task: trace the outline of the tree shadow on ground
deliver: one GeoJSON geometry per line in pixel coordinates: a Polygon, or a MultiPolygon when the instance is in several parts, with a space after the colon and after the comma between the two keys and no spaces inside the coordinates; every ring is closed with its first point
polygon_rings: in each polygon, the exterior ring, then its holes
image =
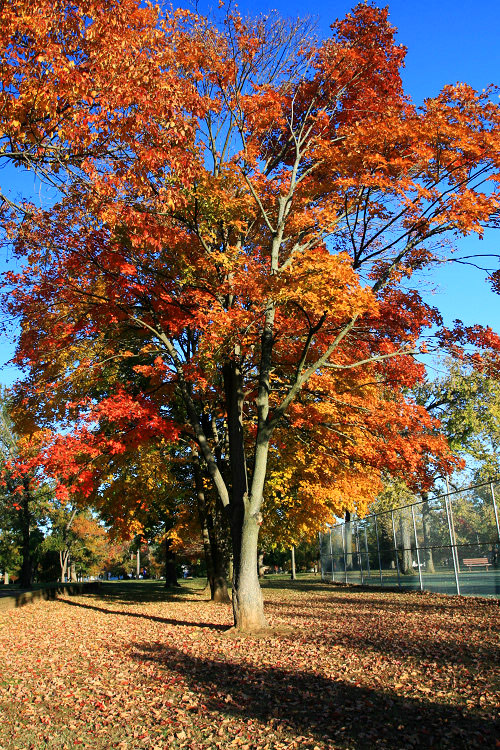
{"type": "Polygon", "coordinates": [[[96,598],[106,601],[118,601],[124,603],[145,603],[179,601],[199,601],[204,589],[192,587],[166,587],[164,583],[155,581],[145,581],[140,583],[131,581],[123,583],[119,582],[100,582],[99,587],[99,592],[96,598]]]}
{"type": "Polygon", "coordinates": [[[227,631],[230,626],[211,623],[207,623],[196,621],[186,621],[178,619],[168,618],[152,615],[142,614],[131,611],[108,609],[104,607],[72,601],[65,599],[58,599],[59,602],[66,605],[96,611],[108,615],[117,616],[121,616],[144,619],[165,624],[177,626],[204,628],[220,631],[227,631]]]}
{"type": "Polygon", "coordinates": [[[374,746],[388,750],[404,750],[408,748],[470,750],[495,746],[495,724],[490,718],[431,700],[421,701],[339,680],[335,680],[298,668],[293,672],[273,667],[257,667],[243,663],[228,663],[223,657],[210,659],[199,658],[162,644],[134,643],[132,656],[139,662],[154,662],[160,669],[181,674],[188,682],[189,689],[198,696],[200,711],[209,711],[243,720],[253,719],[272,724],[273,731],[281,732],[284,738],[307,736],[339,748],[355,748],[359,750],[373,750],[374,746]]]}

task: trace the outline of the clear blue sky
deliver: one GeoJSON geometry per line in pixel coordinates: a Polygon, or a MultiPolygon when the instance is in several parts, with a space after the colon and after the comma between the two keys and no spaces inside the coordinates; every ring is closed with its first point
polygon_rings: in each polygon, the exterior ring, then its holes
{"type": "MultiPolygon", "coordinates": [[[[500,3],[493,0],[395,0],[376,4],[389,7],[390,21],[398,30],[397,40],[407,48],[406,64],[402,74],[406,91],[417,105],[426,98],[438,94],[444,85],[464,81],[480,91],[491,83],[500,85],[500,3]]],[[[480,323],[500,332],[500,297],[492,293],[483,273],[470,267],[451,264],[429,275],[426,280],[427,298],[440,309],[449,324],[457,317],[467,324],[480,323]]],[[[322,0],[309,4],[294,0],[243,0],[238,4],[242,13],[260,13],[275,9],[284,16],[309,15],[316,18],[321,36],[329,36],[331,23],[338,17],[342,17],[353,7],[353,3],[343,1],[329,2],[322,0]]],[[[490,231],[481,243],[475,236],[460,242],[457,255],[500,253],[500,232],[490,231]]]]}
{"type": "MultiPolygon", "coordinates": [[[[398,30],[398,41],[407,47],[406,65],[403,75],[406,91],[417,104],[426,97],[436,95],[444,84],[460,81],[467,82],[477,89],[482,89],[490,83],[500,83],[500,4],[492,0],[460,2],[452,0],[395,0],[389,4],[391,22],[398,30]]],[[[449,324],[457,317],[467,324],[478,323],[490,325],[500,333],[500,297],[491,293],[483,272],[469,267],[452,264],[435,273],[428,275],[426,282],[427,298],[440,309],[449,324]]],[[[353,8],[350,2],[320,2],[305,4],[295,0],[244,0],[238,4],[242,13],[266,13],[273,9],[285,16],[309,15],[316,18],[320,36],[329,36],[330,24],[353,8]]],[[[459,242],[459,255],[500,252],[500,231],[487,233],[482,243],[473,238],[459,242]]],[[[11,356],[12,346],[7,343],[0,347],[0,361],[4,362],[11,356]]],[[[5,368],[0,373],[0,382],[11,382],[14,372],[5,368]]],[[[217,4],[206,0],[198,5],[200,13],[217,4]]],[[[0,174],[0,184],[5,188],[5,180],[12,174],[3,170],[0,174]]],[[[32,179],[28,186],[34,188],[32,179]]]]}

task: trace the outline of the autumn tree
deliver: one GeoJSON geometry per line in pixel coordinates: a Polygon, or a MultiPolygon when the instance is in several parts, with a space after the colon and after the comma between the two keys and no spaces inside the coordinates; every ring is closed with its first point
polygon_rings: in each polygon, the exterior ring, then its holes
{"type": "MultiPolygon", "coordinates": [[[[229,12],[220,25],[186,11],[167,13],[136,7],[128,27],[120,4],[106,3],[70,10],[77,18],[70,35],[73,46],[61,44],[65,28],[40,62],[39,41],[28,34],[26,44],[7,28],[7,49],[28,55],[6,67],[17,83],[4,89],[8,126],[18,128],[14,141],[21,154],[32,153],[24,118],[14,112],[35,113],[42,64],[49,105],[42,119],[51,133],[35,138],[43,162],[46,144],[65,156],[56,163],[66,179],[60,203],[48,211],[30,214],[17,231],[17,253],[28,256],[31,265],[8,281],[16,288],[8,309],[24,320],[16,362],[26,368],[25,405],[38,421],[72,423],[73,433],[55,438],[52,447],[77,465],[90,466],[100,453],[158,438],[176,442],[181,433],[201,460],[230,522],[234,562],[233,607],[236,626],[243,631],[266,627],[256,563],[270,453],[275,455],[278,480],[282,446],[306,468],[312,459],[310,502],[315,509],[314,487],[330,488],[338,477],[343,491],[334,490],[334,506],[342,513],[352,495],[361,497],[364,509],[383,469],[426,477],[423,464],[431,454],[446,457],[446,445],[433,433],[431,416],[406,393],[424,374],[415,359],[425,328],[440,324],[439,314],[421,301],[418,272],[444,257],[444,238],[482,232],[498,211],[499,111],[489,90],[479,94],[466,85],[449,86],[417,110],[404,93],[400,73],[406,50],[395,42],[387,11],[363,3],[332,27],[332,37],[320,43],[312,39],[306,24],[277,18],[246,19],[229,12]],[[123,373],[97,400],[84,397],[85,378],[98,378],[111,356],[123,373]],[[292,447],[306,424],[317,424],[315,454],[292,447]],[[110,30],[125,36],[118,46],[101,46],[110,30]],[[73,159],[73,144],[86,145],[85,158],[73,159]],[[134,66],[125,65],[125,51],[134,46],[134,66]],[[52,126],[62,107],[65,118],[62,128],[52,126]],[[384,446],[379,463],[373,458],[373,445],[384,446]],[[344,493],[350,468],[353,485],[344,493]]],[[[87,468],[79,475],[80,488],[89,493],[95,474],[87,468]]],[[[497,349],[500,339],[487,329],[481,333],[497,349]]],[[[54,161],[46,158],[43,169],[55,170],[54,161]]]]}
{"type": "Polygon", "coordinates": [[[12,575],[20,570],[22,562],[22,558],[20,552],[20,543],[19,536],[17,532],[17,512],[10,502],[6,502],[7,498],[4,495],[0,500],[0,570],[3,575],[3,583],[8,584],[12,575]]]}
{"type": "Polygon", "coordinates": [[[495,478],[499,474],[500,460],[498,445],[500,434],[500,386],[498,378],[491,376],[486,368],[473,369],[468,363],[449,359],[441,359],[440,364],[441,375],[433,381],[422,383],[416,390],[417,398],[427,409],[438,416],[453,451],[465,460],[474,482],[495,478]]]}
{"type": "Polygon", "coordinates": [[[9,573],[9,567],[16,558],[20,557],[19,583],[22,587],[29,588],[33,582],[39,550],[43,537],[40,527],[46,520],[52,497],[51,487],[40,475],[40,450],[42,434],[21,435],[17,433],[12,417],[12,405],[9,393],[5,391],[0,396],[0,494],[1,546],[5,569],[9,573]]]}
{"type": "Polygon", "coordinates": [[[50,532],[44,540],[44,550],[57,553],[60,567],[59,581],[64,582],[68,579],[76,580],[78,571],[81,575],[97,575],[100,571],[102,562],[106,554],[107,534],[105,529],[88,509],[79,509],[77,505],[70,503],[53,503],[48,513],[48,521],[50,528],[50,532]]]}
{"type": "MultiPolygon", "coordinates": [[[[499,399],[500,395],[498,379],[491,376],[488,365],[479,360],[479,369],[473,369],[475,358],[466,356],[453,359],[444,356],[438,360],[440,375],[432,380],[428,379],[418,384],[414,391],[415,399],[439,419],[440,427],[457,459],[454,469],[457,475],[452,487],[495,479],[498,474],[499,399]]],[[[421,501],[422,525],[424,544],[422,552],[427,572],[434,572],[432,545],[432,528],[436,523],[432,497],[427,488],[409,487],[406,481],[386,477],[383,489],[371,511],[378,513],[421,501]]],[[[491,520],[484,522],[483,498],[479,489],[475,497],[476,506],[472,500],[453,499],[461,514],[472,519],[475,513],[477,529],[491,526],[491,520]]],[[[442,467],[428,462],[427,467],[428,478],[436,490],[442,491],[447,473],[442,467]]],[[[407,562],[403,558],[402,569],[406,572],[410,571],[411,561],[409,556],[407,562]]],[[[401,528],[401,535],[409,539],[412,532],[401,528]]],[[[404,519],[401,514],[401,523],[404,527],[404,519]]]]}

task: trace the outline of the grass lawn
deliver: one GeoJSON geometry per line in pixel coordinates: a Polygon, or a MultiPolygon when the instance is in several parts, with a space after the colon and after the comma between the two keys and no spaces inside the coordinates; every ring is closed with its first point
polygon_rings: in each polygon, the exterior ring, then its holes
{"type": "Polygon", "coordinates": [[[497,602],[432,594],[383,592],[335,587],[308,576],[295,582],[272,578],[263,583],[267,614],[276,629],[267,637],[235,637],[225,632],[232,621],[230,606],[208,603],[199,581],[188,580],[173,595],[155,581],[105,583],[100,594],[45,601],[0,614],[0,750],[52,748],[133,749],[201,749],[280,750],[296,748],[338,749],[495,748],[494,716],[499,704],[494,681],[498,674],[499,610],[497,602]]]}

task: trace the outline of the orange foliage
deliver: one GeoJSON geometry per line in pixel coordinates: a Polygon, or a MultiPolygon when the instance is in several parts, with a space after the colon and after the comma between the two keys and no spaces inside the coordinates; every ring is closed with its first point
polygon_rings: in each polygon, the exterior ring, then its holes
{"type": "MultiPolygon", "coordinates": [[[[20,396],[41,425],[68,424],[74,431],[54,438],[47,456],[72,491],[96,492],[103,474],[95,469],[100,456],[115,457],[162,440],[195,445],[234,524],[257,524],[271,450],[271,489],[266,502],[298,519],[294,525],[323,523],[330,511],[354,506],[362,514],[378,488],[382,470],[402,473],[425,486],[430,462],[452,462],[435,423],[404,394],[424,373],[415,359],[427,328],[441,323],[438,313],[423,302],[418,292],[418,272],[442,256],[441,235],[478,233],[499,208],[500,111],[489,90],[478,94],[466,85],[449,86],[418,110],[404,93],[400,73],[405,51],[395,43],[387,12],[363,3],[332,27],[332,38],[312,44],[305,25],[271,17],[246,22],[234,11],[219,25],[189,12],[142,8],[132,0],[53,5],[18,1],[2,8],[2,37],[7,53],[2,94],[4,139],[18,153],[15,160],[65,178],[59,203],[47,211],[32,212],[19,228],[16,249],[30,264],[20,274],[10,274],[9,312],[22,317],[22,331],[16,361],[28,371],[20,396]],[[17,26],[28,34],[27,48],[18,43],[17,26]]],[[[498,337],[488,335],[487,349],[498,352],[498,337]]]]}

